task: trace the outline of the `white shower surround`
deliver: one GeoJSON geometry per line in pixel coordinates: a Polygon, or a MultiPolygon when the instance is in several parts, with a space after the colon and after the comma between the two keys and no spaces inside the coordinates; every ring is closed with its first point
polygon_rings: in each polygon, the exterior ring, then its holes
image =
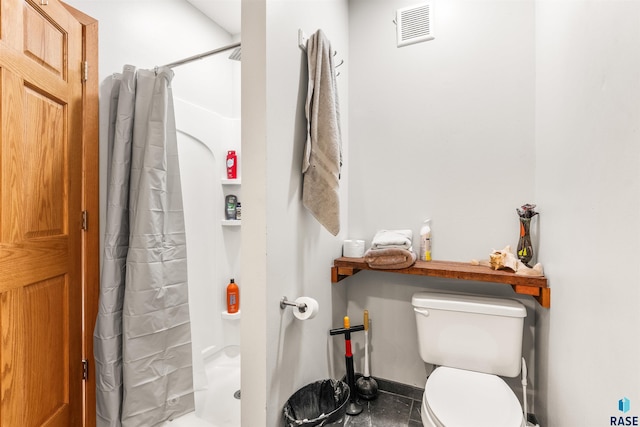
{"type": "Polygon", "coordinates": [[[225,309],[225,290],[230,278],[234,278],[242,286],[239,268],[240,227],[221,227],[221,221],[224,216],[224,195],[231,193],[240,196],[240,186],[234,186],[224,191],[221,182],[225,175],[224,163],[227,150],[236,150],[240,158],[240,120],[221,116],[215,112],[176,98],[175,106],[181,173],[187,242],[190,306],[192,321],[192,335],[194,343],[194,354],[204,351],[208,355],[229,345],[239,345],[239,319],[222,319],[221,314],[225,309]]]}
{"type": "Polygon", "coordinates": [[[225,287],[231,276],[241,283],[239,272],[240,227],[221,227],[221,221],[224,216],[224,195],[232,191],[239,196],[239,187],[234,186],[225,192],[222,187],[225,170],[226,150],[233,149],[240,153],[240,120],[221,116],[215,112],[183,100],[175,98],[175,108],[187,243],[189,292],[193,350],[194,386],[196,393],[196,411],[166,424],[167,427],[240,427],[240,401],[233,398],[233,393],[240,388],[240,319],[223,319],[221,314],[225,309],[225,287]]]}

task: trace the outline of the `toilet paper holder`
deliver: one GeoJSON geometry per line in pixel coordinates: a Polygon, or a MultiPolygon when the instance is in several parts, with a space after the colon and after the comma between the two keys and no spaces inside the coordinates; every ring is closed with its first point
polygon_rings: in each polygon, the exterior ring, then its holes
{"type": "Polygon", "coordinates": [[[280,301],[280,308],[285,310],[286,306],[290,306],[297,307],[299,311],[299,312],[303,313],[306,312],[307,308],[307,304],[303,303],[297,303],[293,301],[289,301],[286,296],[283,296],[280,301]]]}

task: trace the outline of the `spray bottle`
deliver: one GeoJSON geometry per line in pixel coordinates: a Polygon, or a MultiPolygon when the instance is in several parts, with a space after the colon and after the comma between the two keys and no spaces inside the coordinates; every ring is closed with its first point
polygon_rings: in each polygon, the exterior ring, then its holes
{"type": "Polygon", "coordinates": [[[424,221],[422,228],[421,226],[420,235],[420,251],[419,256],[420,260],[427,261],[431,261],[431,233],[430,220],[429,218],[424,221]]]}

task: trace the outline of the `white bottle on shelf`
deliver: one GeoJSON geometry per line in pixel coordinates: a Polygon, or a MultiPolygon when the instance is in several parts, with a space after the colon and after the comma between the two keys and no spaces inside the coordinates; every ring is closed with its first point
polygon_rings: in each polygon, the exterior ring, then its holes
{"type": "Polygon", "coordinates": [[[429,218],[424,221],[422,228],[421,226],[420,235],[420,246],[419,259],[423,261],[431,261],[431,233],[430,220],[429,218]]]}

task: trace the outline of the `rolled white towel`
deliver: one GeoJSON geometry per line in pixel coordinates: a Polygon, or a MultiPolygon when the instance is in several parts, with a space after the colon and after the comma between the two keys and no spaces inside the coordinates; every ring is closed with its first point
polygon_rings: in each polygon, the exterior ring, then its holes
{"type": "Polygon", "coordinates": [[[413,235],[412,230],[406,229],[400,230],[381,230],[376,233],[372,241],[371,248],[374,249],[397,248],[410,249],[412,246],[412,237],[413,235]]]}

